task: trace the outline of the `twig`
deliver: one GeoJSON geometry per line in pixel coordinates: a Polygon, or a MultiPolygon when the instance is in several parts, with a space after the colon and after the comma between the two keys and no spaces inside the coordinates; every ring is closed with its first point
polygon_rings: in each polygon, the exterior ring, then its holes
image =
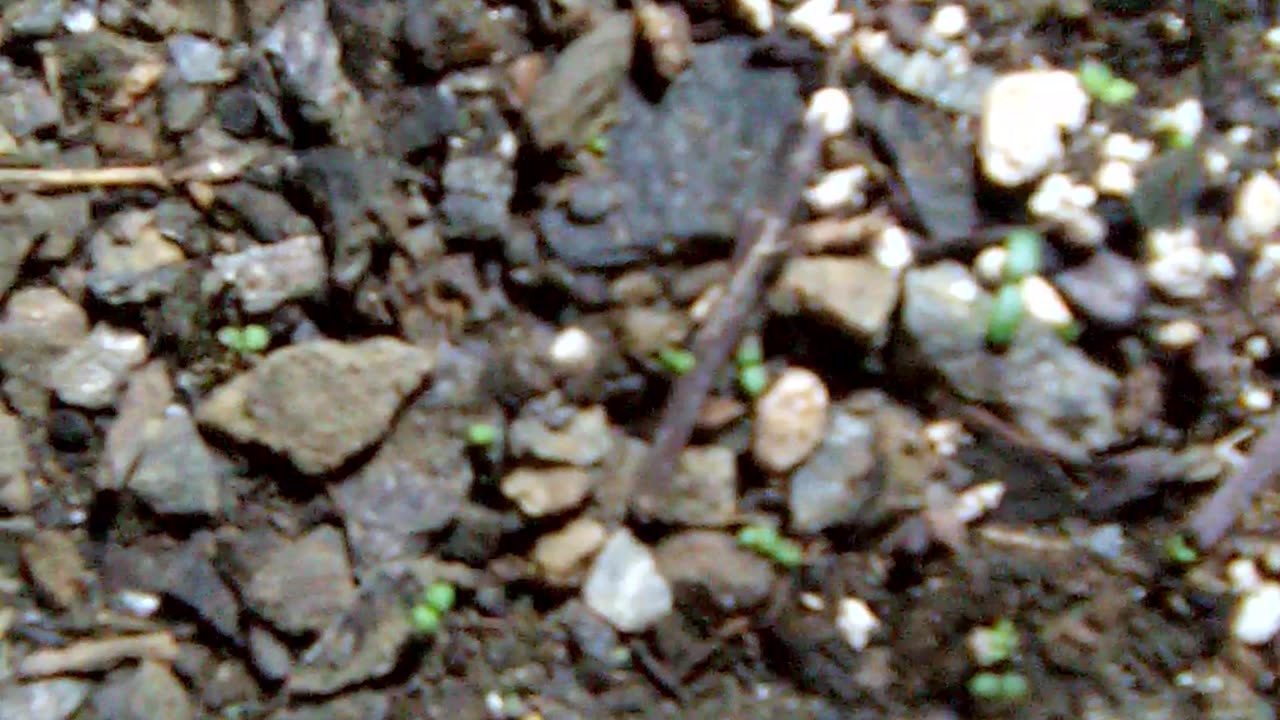
{"type": "Polygon", "coordinates": [[[148,185],[167,189],[170,185],[168,177],[158,166],[126,166],[105,168],[0,168],[0,185],[19,184],[46,190],[91,187],[148,185]]]}
{"type": "Polygon", "coordinates": [[[1261,434],[1254,442],[1248,460],[1219,485],[1216,491],[1193,512],[1189,524],[1201,548],[1207,548],[1215,544],[1227,533],[1254,498],[1275,475],[1280,464],[1280,414],[1276,414],[1267,422],[1261,434]]]}
{"type": "Polygon", "coordinates": [[[803,190],[816,167],[824,135],[819,119],[808,112],[784,171],[775,176],[774,188],[766,188],[762,204],[746,214],[735,252],[734,268],[724,292],[696,335],[692,345],[695,361],[694,369],[678,379],[672,388],[640,476],[635,508],[641,516],[652,516],[671,485],[677,460],[690,438],[702,405],[721,368],[725,365],[739,340],[747,317],[755,311],[765,278],[789,247],[785,233],[803,190]]]}

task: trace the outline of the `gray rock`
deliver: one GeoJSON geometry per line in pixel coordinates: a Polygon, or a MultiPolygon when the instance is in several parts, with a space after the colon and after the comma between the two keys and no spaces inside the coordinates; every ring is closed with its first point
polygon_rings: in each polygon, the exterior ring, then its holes
{"type": "Polygon", "coordinates": [[[325,628],[354,602],[356,594],[342,533],[329,526],[321,526],[295,541],[287,543],[264,558],[244,590],[245,600],[256,612],[286,633],[296,634],[325,628]]]}
{"type": "Polygon", "coordinates": [[[154,224],[152,213],[136,210],[118,212],[97,232],[89,239],[88,248],[91,266],[86,282],[96,293],[105,294],[107,288],[119,289],[141,282],[156,270],[182,263],[185,258],[182,248],[165,237],[154,224]]]}
{"type": "Polygon", "coordinates": [[[63,610],[79,606],[84,599],[86,590],[87,566],[74,540],[65,532],[58,530],[43,530],[36,533],[20,547],[24,566],[36,590],[45,601],[63,610]]]}
{"type": "Polygon", "coordinates": [[[212,532],[198,532],[177,548],[153,543],[139,543],[125,547],[109,545],[104,559],[102,574],[110,589],[116,593],[136,591],[164,594],[177,600],[194,611],[210,627],[228,638],[239,637],[240,602],[213,564],[217,548],[212,532]]]}
{"type": "Polygon", "coordinates": [[[154,510],[162,514],[211,516],[221,513],[223,498],[223,468],[205,444],[188,410],[183,406],[174,404],[165,409],[162,416],[149,419],[144,428],[145,448],[126,484],[127,489],[136,494],[154,510]]]}
{"type": "Polygon", "coordinates": [[[161,116],[166,132],[175,135],[185,134],[194,130],[208,117],[210,100],[214,93],[212,89],[206,86],[189,85],[182,82],[170,82],[162,86],[161,105],[161,116]]]}
{"type": "Polygon", "coordinates": [[[60,29],[63,10],[63,0],[18,0],[7,4],[0,14],[0,20],[15,37],[49,37],[60,29]]]}
{"type": "Polygon", "coordinates": [[[27,720],[64,720],[76,712],[86,699],[92,686],[89,681],[69,678],[56,678],[31,682],[7,684],[0,688],[0,718],[23,718],[27,720]]]}
{"type": "Polygon", "coordinates": [[[195,720],[195,710],[182,683],[164,664],[145,659],[138,667],[113,671],[94,695],[93,703],[99,717],[117,720],[154,720],[159,717],[168,720],[195,720]]]}
{"type": "Polygon", "coordinates": [[[594,465],[606,457],[613,449],[613,439],[607,415],[603,407],[595,406],[582,410],[560,407],[545,409],[537,403],[529,403],[510,427],[509,436],[512,449],[517,456],[531,457],[546,461],[581,466],[594,465]]]}
{"type": "Polygon", "coordinates": [[[769,296],[769,304],[774,311],[784,315],[804,313],[829,322],[865,344],[878,346],[887,339],[890,321],[898,301],[899,287],[894,271],[869,258],[804,257],[789,260],[769,296]]]}
{"type": "Polygon", "coordinates": [[[445,238],[484,241],[500,239],[505,236],[511,223],[510,202],[514,193],[515,173],[510,163],[496,156],[463,157],[450,158],[443,171],[445,194],[441,207],[443,222],[441,230],[445,238]]]}
{"type": "Polygon", "coordinates": [[[11,513],[24,513],[31,509],[32,498],[32,490],[28,473],[31,460],[19,419],[0,408],[0,507],[11,513]]]}
{"type": "Polygon", "coordinates": [[[368,109],[361,95],[344,74],[341,63],[341,47],[328,22],[328,3],[323,0],[303,0],[289,4],[262,41],[261,49],[278,64],[280,85],[290,99],[297,103],[297,110],[309,122],[328,127],[335,136],[336,144],[345,147],[361,147],[370,136],[372,128],[368,109]]]}
{"type": "Polygon", "coordinates": [[[97,475],[97,485],[99,489],[119,490],[124,486],[148,443],[147,427],[153,421],[161,421],[165,410],[172,402],[174,394],[165,364],[162,360],[154,360],[132,374],[122,398],[116,416],[107,432],[104,450],[97,475]]]}
{"type": "Polygon", "coordinates": [[[228,435],[242,443],[259,443],[289,458],[300,471],[313,476],[331,471],[384,435],[394,415],[434,368],[435,354],[387,337],[346,344],[324,339],[283,348],[269,354],[253,371],[242,374],[214,390],[200,405],[196,416],[201,423],[228,435]]]}
{"type": "Polygon", "coordinates": [[[271,715],[271,720],[386,720],[391,710],[391,698],[389,693],[372,690],[351,693],[325,702],[302,706],[287,708],[271,715]]]}
{"type": "Polygon", "coordinates": [[[590,472],[576,467],[554,467],[550,468],[518,468],[504,477],[500,485],[503,495],[515,502],[526,516],[537,517],[559,513],[577,506],[583,502],[591,489],[592,479],[590,472]]]}
{"type": "Polygon", "coordinates": [[[582,597],[587,607],[602,616],[618,630],[628,633],[640,632],[652,626],[672,611],[674,601],[671,586],[659,571],[652,552],[625,528],[615,532],[595,559],[584,586],[582,597]]]}
{"type": "Polygon", "coordinates": [[[353,553],[362,566],[418,553],[422,550],[418,536],[440,530],[453,521],[470,492],[473,476],[463,432],[452,421],[456,414],[453,410],[433,411],[424,408],[425,402],[419,402],[404,413],[372,459],[347,479],[330,487],[329,493],[343,518],[353,553]]]}
{"type": "Polygon", "coordinates": [[[1054,277],[1054,283],[1072,304],[1084,312],[1090,321],[1112,329],[1130,328],[1137,320],[1148,295],[1146,278],[1142,270],[1133,261],[1106,250],[1095,253],[1086,263],[1060,273],[1054,277]]]}
{"type": "Polygon", "coordinates": [[[255,316],[273,311],[286,302],[314,298],[326,287],[327,267],[322,240],[319,236],[309,235],[293,238],[269,245],[258,246],[235,254],[215,256],[212,261],[212,269],[207,279],[208,290],[214,290],[219,286],[230,286],[233,296],[241,302],[245,312],[255,316]]]}
{"type": "Polygon", "coordinates": [[[664,485],[664,492],[660,498],[645,498],[645,507],[651,507],[654,519],[674,524],[699,527],[721,527],[731,522],[736,514],[738,494],[737,458],[735,452],[722,446],[690,447],[681,454],[673,482],[664,485]]]}
{"type": "Polygon", "coordinates": [[[185,82],[191,84],[204,84],[224,82],[229,75],[223,65],[224,51],[217,43],[193,35],[179,34],[170,37],[166,43],[169,55],[177,74],[185,82]]]}
{"type": "Polygon", "coordinates": [[[655,549],[658,566],[662,574],[677,590],[686,585],[705,589],[724,612],[733,614],[759,606],[769,595],[775,576],[774,568],[767,559],[739,547],[733,537],[722,532],[704,531],[688,531],[666,538],[655,549]]]}
{"type": "Polygon", "coordinates": [[[791,474],[788,491],[791,529],[800,533],[819,533],[834,525],[852,521],[858,513],[860,502],[867,494],[863,483],[875,465],[874,441],[875,437],[874,424],[870,419],[853,415],[838,409],[832,414],[828,431],[819,447],[812,456],[791,474]]]}
{"type": "Polygon", "coordinates": [[[15,383],[22,383],[38,389],[38,394],[44,397],[48,385],[49,369],[66,351],[80,343],[88,333],[88,320],[84,309],[53,288],[27,288],[13,293],[5,307],[4,317],[0,322],[0,334],[5,339],[0,345],[0,366],[6,374],[11,400],[15,383]]]}
{"type": "Polygon", "coordinates": [[[146,338],[135,331],[115,328],[105,324],[98,324],[82,341],[56,361],[49,370],[49,379],[51,387],[62,401],[69,405],[90,409],[105,409],[113,404],[121,387],[132,370],[142,364],[147,358],[148,351],[146,338]]]}
{"type": "Polygon", "coordinates": [[[16,138],[23,138],[40,131],[55,127],[62,122],[61,108],[57,100],[51,95],[44,82],[33,79],[21,79],[10,75],[0,89],[0,127],[3,127],[16,138]]]}
{"type": "Polygon", "coordinates": [[[248,631],[248,644],[252,662],[255,668],[263,677],[276,681],[283,680],[292,669],[292,657],[290,649],[268,629],[259,625],[253,625],[248,631]]]}
{"type": "Polygon", "coordinates": [[[0,209],[0,229],[6,240],[0,244],[0,293],[7,294],[12,287],[22,266],[35,245],[36,235],[28,222],[20,213],[22,208],[20,203],[14,203],[14,207],[0,209]]]}
{"type": "Polygon", "coordinates": [[[901,358],[904,363],[918,362],[939,372],[963,397],[1008,407],[1015,422],[1051,450],[1073,461],[1084,461],[1090,453],[1102,450],[1120,440],[1114,412],[1120,383],[1114,373],[1094,362],[1080,350],[1065,343],[1053,328],[1031,319],[1023,323],[1007,351],[994,354],[986,348],[985,335],[991,300],[962,265],[947,261],[909,272],[905,279],[902,320],[913,347],[901,358]]]}

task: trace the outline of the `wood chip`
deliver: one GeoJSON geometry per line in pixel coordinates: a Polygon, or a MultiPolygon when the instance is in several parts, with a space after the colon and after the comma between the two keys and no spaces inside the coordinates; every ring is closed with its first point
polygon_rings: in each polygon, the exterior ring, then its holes
{"type": "Polygon", "coordinates": [[[178,657],[179,646],[175,638],[168,632],[151,633],[80,642],[66,647],[39,650],[22,659],[18,667],[18,676],[25,678],[41,677],[73,673],[98,672],[109,670],[127,660],[149,659],[164,662],[172,662],[178,657]]]}

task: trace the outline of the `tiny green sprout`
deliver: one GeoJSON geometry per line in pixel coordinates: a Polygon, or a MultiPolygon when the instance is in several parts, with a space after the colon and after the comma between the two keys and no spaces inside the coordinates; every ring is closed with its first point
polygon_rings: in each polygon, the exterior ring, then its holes
{"type": "Polygon", "coordinates": [[[758,364],[740,367],[738,375],[738,380],[743,393],[752,398],[759,396],[764,390],[768,383],[768,369],[763,365],[758,364]]]}
{"type": "Polygon", "coordinates": [[[788,568],[799,567],[803,562],[804,556],[803,549],[797,542],[783,538],[770,548],[768,555],[775,563],[788,568]]]}
{"type": "Polygon", "coordinates": [[[750,525],[740,529],[737,536],[738,544],[785,567],[795,567],[803,563],[803,548],[796,542],[781,536],[775,528],[764,525],[750,525]]]}
{"type": "Polygon", "coordinates": [[[1024,314],[1023,296],[1019,285],[1011,283],[1000,287],[996,294],[991,307],[987,332],[987,340],[993,347],[1002,348],[1007,347],[1016,335],[1024,314]]]}
{"type": "Polygon", "coordinates": [[[415,632],[421,635],[428,635],[436,633],[441,625],[441,613],[424,602],[414,605],[411,611],[411,623],[415,632]]]}
{"type": "Polygon", "coordinates": [[[598,134],[589,139],[585,147],[591,153],[599,157],[603,157],[608,153],[609,147],[608,138],[602,134],[598,134]]]}
{"type": "Polygon", "coordinates": [[[737,535],[737,541],[739,545],[753,550],[777,542],[780,536],[776,529],[767,525],[758,524],[741,527],[737,535]]]}
{"type": "Polygon", "coordinates": [[[1006,283],[1015,283],[1040,271],[1042,262],[1042,240],[1038,233],[1029,229],[1022,228],[1010,232],[1006,239],[1007,256],[1003,267],[1003,278],[1006,283]]]}
{"type": "Polygon", "coordinates": [[[244,350],[249,353],[259,353],[265,350],[269,346],[271,339],[271,335],[267,328],[259,324],[251,324],[245,326],[242,330],[241,336],[244,350]]]}
{"type": "Polygon", "coordinates": [[[468,425],[466,432],[466,438],[469,445],[476,447],[487,447],[492,445],[497,440],[498,430],[493,424],[478,422],[468,425]]]}
{"type": "Polygon", "coordinates": [[[689,351],[677,348],[669,348],[659,352],[659,360],[664,367],[674,374],[679,375],[683,375],[693,370],[696,363],[695,356],[689,351]]]}
{"type": "Polygon", "coordinates": [[[757,336],[752,335],[745,338],[739,346],[736,356],[736,363],[740,368],[744,368],[761,365],[764,361],[763,349],[760,340],[757,336]]]}
{"type": "Polygon", "coordinates": [[[1059,337],[1065,342],[1069,344],[1074,343],[1078,340],[1083,331],[1080,323],[1074,320],[1058,326],[1055,329],[1059,337]]]}
{"type": "Polygon", "coordinates": [[[967,684],[967,688],[972,695],[983,700],[1008,702],[1021,700],[1027,695],[1028,685],[1025,677],[1019,673],[1007,673],[979,672],[972,676],[967,684]]]}
{"type": "Polygon", "coordinates": [[[1089,59],[1082,63],[1078,69],[1078,75],[1081,85],[1087,94],[1105,104],[1112,105],[1119,105],[1129,103],[1136,97],[1138,88],[1135,84],[1123,78],[1114,75],[1106,65],[1097,60],[1089,59]]]}
{"type": "Polygon", "coordinates": [[[1198,558],[1198,554],[1194,548],[1189,545],[1184,536],[1178,533],[1174,533],[1167,538],[1165,542],[1165,554],[1171,562],[1181,565],[1188,565],[1196,562],[1198,558]]]}
{"type": "Polygon", "coordinates": [[[232,326],[225,326],[218,329],[216,334],[216,338],[220,344],[229,349],[236,350],[242,345],[242,333],[240,328],[232,326]]]}
{"type": "Polygon", "coordinates": [[[442,615],[452,609],[456,600],[456,590],[452,584],[442,581],[432,583],[426,590],[424,594],[425,604],[442,615]]]}

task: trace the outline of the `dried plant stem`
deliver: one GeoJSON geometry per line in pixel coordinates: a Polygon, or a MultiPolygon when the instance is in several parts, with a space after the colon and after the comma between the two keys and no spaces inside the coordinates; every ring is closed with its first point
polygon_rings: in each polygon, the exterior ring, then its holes
{"type": "Polygon", "coordinates": [[[125,166],[105,168],[0,168],[0,185],[18,184],[41,190],[50,190],[91,187],[111,187],[145,185],[166,188],[170,186],[169,178],[158,166],[125,166]]]}

